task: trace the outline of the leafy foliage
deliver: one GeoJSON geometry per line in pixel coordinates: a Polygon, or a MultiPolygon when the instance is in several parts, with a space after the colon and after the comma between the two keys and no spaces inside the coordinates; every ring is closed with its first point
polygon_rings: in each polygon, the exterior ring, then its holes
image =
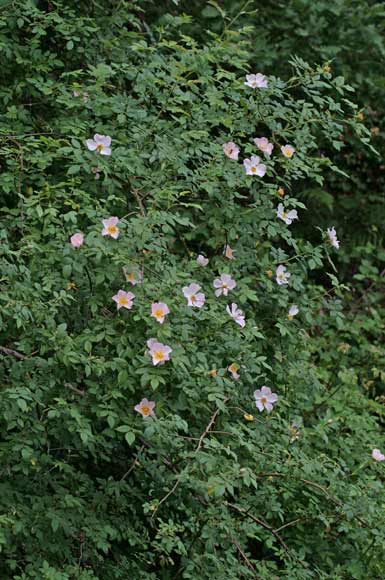
{"type": "MultiPolygon", "coordinates": [[[[2,485],[1,576],[5,578],[83,579],[262,578],[310,579],[381,578],[384,563],[381,465],[370,459],[372,446],[381,447],[381,434],[375,415],[382,413],[379,403],[368,400],[360,386],[370,389],[380,377],[381,350],[369,350],[355,311],[343,313],[343,301],[351,290],[336,279],[335,252],[324,229],[312,220],[297,190],[323,188],[325,173],[341,180],[341,171],[326,151],[340,151],[344,130],[366,147],[366,135],[351,101],[351,86],[321,66],[311,66],[298,57],[292,58],[281,78],[270,75],[268,89],[254,90],[244,84],[245,73],[253,72],[248,36],[231,28],[210,33],[204,44],[185,33],[190,17],[166,15],[150,27],[144,21],[143,5],[130,2],[91,3],[28,1],[3,8],[0,45],[4,60],[0,97],[5,112],[1,115],[1,323],[2,485]],[[264,177],[247,176],[241,160],[259,153],[252,139],[265,135],[275,145],[264,177]],[[271,414],[257,412],[252,392],[266,384],[280,396],[271,414]],[[154,367],[146,343],[152,337],[172,347],[171,360],[154,367]],[[196,281],[207,297],[203,308],[188,307],[181,288],[196,281]],[[85,141],[97,134],[112,136],[111,157],[87,150],[85,141]],[[215,296],[213,281],[225,272],[237,282],[227,296],[215,296]],[[135,293],[133,309],[117,309],[112,298],[121,288],[135,293]],[[279,202],[298,211],[300,224],[287,225],[276,216],[279,202]],[[101,235],[103,219],[119,216],[119,239],[101,235]],[[165,301],[171,311],[162,326],[151,315],[151,303],[165,301]],[[156,417],[144,419],[133,408],[145,397],[154,401],[156,417]],[[246,325],[242,329],[225,310],[233,301],[245,313],[246,325]],[[239,162],[225,157],[222,145],[233,140],[241,149],[239,162]],[[289,285],[277,284],[275,272],[283,264],[291,275],[289,285]],[[372,374],[362,376],[358,355],[373,360],[372,374]],[[76,231],[85,233],[84,244],[76,250],[68,240],[76,231]],[[124,271],[143,274],[141,283],[130,287],[124,271]],[[289,160],[279,150],[288,142],[296,152],[289,160]],[[236,382],[227,367],[238,364],[240,379],[236,382]],[[299,315],[290,321],[287,313],[295,302],[299,315]],[[198,253],[209,257],[207,267],[196,263],[198,253]],[[227,245],[234,249],[234,261],[223,255],[227,245]],[[349,364],[352,349],[357,363],[349,364]]],[[[363,263],[355,278],[381,275],[369,260],[363,263]]],[[[365,317],[362,328],[370,336],[374,322],[365,317]]],[[[366,305],[379,318],[376,303],[366,305]]]]}

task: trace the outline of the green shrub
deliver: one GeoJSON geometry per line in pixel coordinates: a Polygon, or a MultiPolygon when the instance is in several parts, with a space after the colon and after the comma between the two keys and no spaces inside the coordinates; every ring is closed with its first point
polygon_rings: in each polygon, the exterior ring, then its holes
{"type": "Polygon", "coordinates": [[[345,358],[339,371],[337,386],[323,347],[332,326],[343,332],[342,300],[345,290],[332,272],[335,253],[324,230],[313,228],[308,241],[295,222],[289,226],[276,216],[279,202],[298,211],[300,222],[306,222],[309,213],[295,193],[302,182],[322,185],[325,171],[339,173],[332,161],[318,151],[318,137],[338,150],[344,126],[360,137],[361,132],[343,80],[294,58],[283,80],[269,75],[267,89],[245,87],[245,74],[260,71],[249,63],[249,46],[237,32],[209,37],[204,47],[179,32],[188,19],[167,17],[159,28],[145,26],[138,6],[116,1],[105,12],[96,4],[17,2],[3,12],[1,47],[4,56],[1,147],[2,179],[1,230],[2,454],[1,576],[5,578],[85,579],[260,578],[381,578],[384,562],[381,466],[370,459],[372,447],[382,447],[378,426],[345,358]],[[252,138],[267,136],[275,146],[264,177],[246,176],[242,160],[258,153],[252,138]],[[280,397],[271,414],[256,410],[253,392],[266,384],[280,397]],[[146,341],[153,338],[172,348],[169,362],[153,365],[146,341]],[[202,309],[188,306],[181,288],[197,282],[207,298],[202,309]],[[111,156],[87,150],[86,141],[96,134],[112,136],[111,156]],[[215,296],[212,282],[225,272],[238,284],[225,296],[215,296]],[[113,299],[121,289],[134,292],[133,308],[117,310],[113,299]],[[102,236],[102,220],[118,215],[119,238],[102,236]],[[133,409],[144,397],[155,402],[155,417],[144,418],[133,409]],[[151,304],[165,301],[170,311],[162,325],[151,316],[151,304]],[[225,309],[234,302],[245,313],[245,326],[236,323],[225,309]],[[225,157],[222,144],[233,140],[240,148],[239,161],[225,157]],[[285,265],[291,275],[289,284],[276,284],[277,265],[285,265]],[[329,290],[312,280],[313,270],[331,281],[329,290]],[[85,234],[84,243],[75,249],[69,239],[77,232],[85,234]],[[289,160],[279,148],[289,142],[297,150],[289,160]],[[132,272],[142,282],[131,287],[125,276],[132,272]],[[298,304],[299,316],[287,318],[291,305],[298,304]],[[195,261],[200,253],[210,260],[205,268],[195,261]],[[240,377],[236,381],[227,368],[234,362],[240,377]],[[236,252],[234,261],[223,255],[228,246],[236,252]]]}

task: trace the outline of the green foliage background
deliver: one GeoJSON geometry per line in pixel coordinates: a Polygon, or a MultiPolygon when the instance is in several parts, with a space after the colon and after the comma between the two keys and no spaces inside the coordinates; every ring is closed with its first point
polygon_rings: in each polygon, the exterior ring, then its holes
{"type": "Polygon", "coordinates": [[[1,445],[0,578],[24,579],[207,579],[383,579],[385,566],[384,549],[383,465],[370,459],[374,446],[384,450],[383,234],[382,119],[383,7],[370,1],[308,2],[195,3],[28,1],[3,2],[0,15],[1,86],[0,91],[1,235],[1,445]],[[224,157],[221,144],[232,139],[241,146],[240,160],[257,152],[252,138],[266,134],[276,145],[264,179],[246,177],[242,164],[224,157]],[[280,396],[271,415],[257,413],[252,392],[265,383],[280,396]],[[171,362],[153,367],[145,343],[152,336],[173,347],[171,362]],[[203,310],[187,308],[181,289],[192,281],[200,284],[207,297],[203,310]],[[112,136],[111,158],[88,152],[84,142],[96,132],[112,136]],[[214,297],[213,279],[227,271],[238,283],[227,299],[214,297]],[[112,297],[121,288],[135,292],[134,309],[117,313],[112,297]],[[245,73],[262,72],[269,77],[269,89],[256,91],[244,86],[245,73]],[[150,305],[157,300],[166,301],[172,311],[162,327],[150,317],[150,305]],[[132,408],[144,397],[156,401],[156,420],[143,420],[132,408]],[[298,210],[300,220],[289,227],[276,218],[276,206],[281,203],[298,210]],[[120,216],[119,240],[101,237],[102,218],[120,216]],[[230,319],[224,307],[234,301],[247,315],[244,330],[230,319]],[[143,270],[143,284],[129,288],[122,272],[127,265],[143,270]],[[278,264],[287,265],[291,284],[279,287],[272,276],[278,264]],[[335,224],[342,247],[332,250],[324,231],[335,224]],[[85,232],[85,244],[76,251],[68,239],[76,231],[85,232]],[[278,151],[285,142],[295,145],[296,155],[288,161],[278,151]],[[240,379],[235,383],[226,369],[233,361],[240,365],[240,379]],[[225,260],[222,250],[227,243],[236,250],[236,260],[225,260]],[[291,304],[298,303],[300,314],[291,322],[286,316],[291,304]],[[206,269],[195,263],[199,252],[210,258],[206,269]]]}

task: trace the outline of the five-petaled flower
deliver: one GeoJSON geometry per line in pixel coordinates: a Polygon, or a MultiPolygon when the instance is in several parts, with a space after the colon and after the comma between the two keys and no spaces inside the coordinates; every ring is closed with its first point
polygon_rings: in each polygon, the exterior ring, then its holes
{"type": "Polygon", "coordinates": [[[189,286],[185,286],[182,290],[183,294],[187,299],[188,306],[194,306],[198,308],[204,307],[205,299],[205,294],[199,292],[201,286],[195,283],[191,283],[189,286]]]}
{"type": "Polygon", "coordinates": [[[128,292],[121,290],[119,290],[117,294],[112,298],[117,304],[117,309],[123,308],[130,309],[133,307],[133,300],[135,296],[132,292],[128,292]]]}
{"type": "Polygon", "coordinates": [[[110,149],[111,141],[111,137],[99,134],[95,134],[93,139],[87,139],[86,142],[87,148],[91,151],[96,151],[102,155],[111,155],[111,147],[110,149]]]}
{"type": "Polygon", "coordinates": [[[334,247],[338,249],[340,243],[337,237],[336,231],[334,225],[332,228],[328,228],[327,231],[327,236],[328,234],[330,244],[334,247]]]}
{"type": "Polygon", "coordinates": [[[221,295],[227,296],[229,290],[235,289],[236,285],[235,279],[234,281],[229,274],[221,274],[220,278],[215,279],[213,283],[214,288],[216,288],[215,293],[217,297],[221,295]]]}
{"type": "Polygon", "coordinates": [[[117,225],[119,222],[119,218],[115,216],[102,220],[103,226],[102,235],[104,236],[108,235],[115,239],[117,239],[119,235],[119,227],[118,229],[117,225]]]}
{"type": "Polygon", "coordinates": [[[155,366],[159,364],[162,364],[170,359],[170,354],[172,351],[171,347],[168,346],[161,343],[155,338],[152,338],[147,341],[147,345],[149,349],[149,353],[152,358],[153,365],[155,366]]]}
{"type": "Polygon", "coordinates": [[[80,232],[76,232],[78,233],[73,234],[70,239],[71,244],[74,248],[78,248],[83,244],[84,240],[84,235],[80,232]]]}
{"type": "Polygon", "coordinates": [[[285,211],[284,206],[281,202],[276,210],[277,216],[277,217],[284,221],[287,225],[290,225],[294,219],[298,219],[298,217],[297,210],[293,210],[285,211]]]}
{"type": "Polygon", "coordinates": [[[170,312],[168,307],[166,303],[160,302],[156,302],[158,303],[153,303],[151,306],[151,316],[155,318],[160,324],[163,324],[166,315],[170,312]]]}
{"type": "Polygon", "coordinates": [[[226,307],[226,310],[230,316],[234,319],[235,322],[243,328],[245,325],[245,319],[244,312],[240,309],[238,308],[237,304],[233,303],[231,305],[231,310],[228,304],[226,307]]]}
{"type": "Polygon", "coordinates": [[[239,147],[233,142],[230,141],[223,144],[223,150],[226,156],[231,159],[236,160],[238,160],[239,151],[239,147]]]}
{"type": "Polygon", "coordinates": [[[293,304],[290,308],[288,314],[288,318],[289,320],[293,320],[294,316],[295,316],[299,313],[299,309],[297,305],[295,304],[293,304]]]}
{"type": "Polygon", "coordinates": [[[290,158],[294,155],[295,151],[294,147],[288,144],[281,146],[281,151],[284,156],[288,158],[290,158]]]}
{"type": "Polygon", "coordinates": [[[276,270],[276,280],[279,286],[280,285],[284,285],[289,283],[289,279],[291,275],[290,273],[286,272],[286,267],[282,265],[279,265],[276,270]]]}
{"type": "Polygon", "coordinates": [[[123,272],[127,282],[131,283],[133,285],[140,284],[142,280],[143,276],[142,272],[137,267],[133,266],[134,267],[126,268],[128,267],[123,267],[123,272]]]}
{"type": "Polygon", "coordinates": [[[261,389],[254,390],[254,395],[256,406],[261,413],[265,408],[269,413],[273,408],[273,404],[278,401],[278,396],[272,392],[270,388],[262,385],[261,389]]]}
{"type": "Polygon", "coordinates": [[[268,141],[269,140],[265,137],[260,137],[262,138],[256,138],[255,137],[254,142],[258,149],[263,152],[267,155],[270,156],[272,152],[274,145],[268,141]]]}
{"type": "Polygon", "coordinates": [[[233,363],[227,367],[227,369],[231,374],[234,380],[238,380],[240,377],[240,376],[237,371],[240,369],[239,365],[235,363],[233,363]]]}
{"type": "Polygon", "coordinates": [[[243,163],[246,171],[246,175],[256,175],[260,177],[264,176],[266,172],[266,165],[260,162],[260,157],[255,155],[251,155],[250,159],[244,159],[243,163]]]}
{"type": "Polygon", "coordinates": [[[144,418],[146,418],[150,416],[155,415],[154,410],[156,403],[152,401],[150,401],[145,398],[143,398],[134,408],[134,410],[141,414],[144,418]]]}
{"type": "Polygon", "coordinates": [[[267,88],[268,84],[268,81],[266,76],[261,73],[256,73],[258,74],[250,74],[246,75],[246,81],[244,84],[254,89],[257,88],[267,88]]]}
{"type": "Polygon", "coordinates": [[[385,461],[385,455],[381,453],[381,451],[380,450],[375,448],[375,449],[372,450],[372,458],[376,460],[377,461],[385,461]]]}
{"type": "Polygon", "coordinates": [[[231,260],[235,259],[235,258],[234,254],[235,250],[231,248],[229,244],[226,244],[224,250],[224,254],[226,258],[231,260]]]}
{"type": "Polygon", "coordinates": [[[196,260],[198,264],[205,267],[208,264],[209,260],[204,256],[200,254],[197,258],[196,260]]]}

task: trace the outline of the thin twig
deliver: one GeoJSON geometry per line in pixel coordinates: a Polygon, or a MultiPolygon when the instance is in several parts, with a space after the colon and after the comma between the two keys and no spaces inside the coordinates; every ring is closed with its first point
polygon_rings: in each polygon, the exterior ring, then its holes
{"type": "MultiPolygon", "coordinates": [[[[220,411],[219,407],[216,410],[211,417],[211,418],[206,428],[200,437],[199,440],[198,444],[195,450],[195,454],[200,450],[203,444],[204,439],[208,434],[215,423],[217,417],[220,411]]],[[[228,398],[227,397],[224,401],[225,404],[228,400],[228,398]]]]}
{"type": "Polygon", "coordinates": [[[84,390],[79,389],[70,383],[66,383],[68,382],[64,383],[64,386],[68,388],[74,392],[82,396],[83,396],[86,394],[84,390]]]}
{"type": "Polygon", "coordinates": [[[122,477],[119,481],[123,481],[133,470],[139,463],[138,458],[145,448],[145,447],[146,446],[142,445],[139,450],[135,457],[135,458],[132,464],[128,470],[122,477]]]}
{"type": "Polygon", "coordinates": [[[241,555],[245,562],[249,568],[253,573],[255,577],[256,578],[260,578],[256,572],[255,568],[254,567],[249,560],[243,550],[239,543],[235,538],[231,537],[230,538],[230,539],[233,544],[237,549],[241,555]]]}
{"type": "Polygon", "coordinates": [[[177,479],[177,480],[171,490],[160,500],[151,517],[152,520],[154,517],[161,505],[163,503],[175,492],[180,483],[180,479],[177,479]]]}
{"type": "Polygon", "coordinates": [[[144,216],[145,216],[145,209],[141,198],[137,189],[133,187],[131,187],[131,190],[134,195],[139,207],[141,215],[144,216]]]}
{"type": "Polygon", "coordinates": [[[1,352],[7,355],[12,356],[20,360],[23,360],[27,358],[27,356],[15,350],[7,348],[7,347],[0,346],[0,352],[1,352]]]}
{"type": "Polygon", "coordinates": [[[289,551],[289,548],[277,532],[270,526],[267,523],[253,515],[246,510],[237,506],[226,501],[225,504],[227,505],[239,513],[251,519],[256,523],[262,527],[267,530],[274,536],[284,549],[285,551],[289,551]]]}

